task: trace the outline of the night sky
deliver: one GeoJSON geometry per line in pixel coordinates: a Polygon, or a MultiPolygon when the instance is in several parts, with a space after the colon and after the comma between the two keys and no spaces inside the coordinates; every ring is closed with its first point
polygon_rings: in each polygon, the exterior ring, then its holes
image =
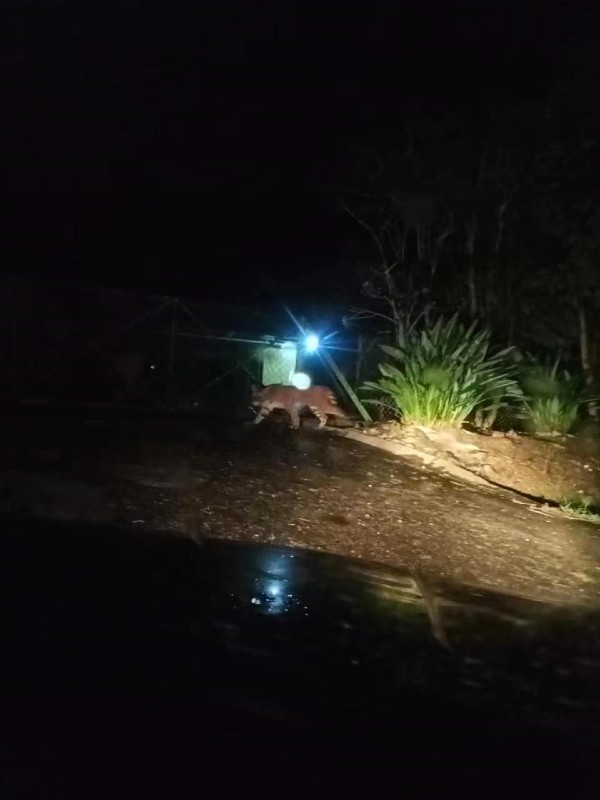
{"type": "Polygon", "coordinates": [[[452,115],[459,130],[479,130],[507,109],[541,107],[549,88],[572,70],[581,51],[594,45],[597,3],[567,2],[399,2],[332,3],[248,2],[72,2],[25,0],[3,3],[0,51],[5,79],[0,188],[4,196],[1,239],[3,268],[94,284],[202,298],[251,299],[269,291],[284,297],[342,297],[350,277],[345,258],[355,228],[337,209],[329,188],[343,179],[343,154],[349,145],[382,137],[391,139],[416,115],[452,115]]]}

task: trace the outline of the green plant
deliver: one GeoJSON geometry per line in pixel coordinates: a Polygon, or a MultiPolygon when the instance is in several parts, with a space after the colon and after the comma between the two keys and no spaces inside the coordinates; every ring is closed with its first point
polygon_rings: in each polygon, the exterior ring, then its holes
{"type": "Polygon", "coordinates": [[[566,513],[572,516],[588,520],[593,522],[600,523],[600,510],[593,503],[593,498],[583,495],[579,495],[572,498],[565,498],[560,501],[560,508],[566,513]]]}
{"type": "Polygon", "coordinates": [[[539,398],[524,401],[523,408],[528,423],[533,432],[539,434],[557,434],[564,435],[572,428],[578,416],[579,404],[566,400],[561,400],[556,396],[552,398],[539,398]]]}
{"type": "MultiPolygon", "coordinates": [[[[365,390],[379,393],[391,400],[405,423],[432,426],[459,426],[478,408],[485,413],[504,406],[508,398],[521,398],[522,393],[515,379],[516,366],[510,363],[507,357],[512,348],[490,354],[490,333],[485,330],[477,331],[474,323],[467,329],[455,316],[446,320],[441,316],[432,327],[423,326],[404,333],[396,347],[381,345],[389,360],[379,364],[380,378],[365,384],[365,390]]],[[[381,400],[370,400],[376,404],[381,400]]]]}
{"type": "Polygon", "coordinates": [[[558,370],[559,363],[557,360],[552,367],[537,365],[531,367],[523,374],[521,382],[526,398],[523,403],[524,416],[533,432],[540,434],[566,434],[573,426],[578,416],[581,406],[593,400],[588,395],[584,380],[580,377],[571,375],[567,370],[558,370]]]}

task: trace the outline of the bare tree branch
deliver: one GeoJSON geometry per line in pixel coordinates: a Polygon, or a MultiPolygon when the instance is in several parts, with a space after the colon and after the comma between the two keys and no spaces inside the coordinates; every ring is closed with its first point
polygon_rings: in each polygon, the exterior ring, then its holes
{"type": "Polygon", "coordinates": [[[394,319],[388,315],[373,310],[352,308],[351,310],[352,314],[346,318],[349,320],[356,320],[374,318],[378,318],[386,320],[388,322],[394,323],[394,319]]]}
{"type": "Polygon", "coordinates": [[[381,257],[384,262],[385,260],[385,254],[383,246],[381,240],[372,227],[368,225],[365,221],[360,218],[350,209],[346,206],[343,206],[344,210],[361,226],[369,233],[375,242],[381,257]]]}

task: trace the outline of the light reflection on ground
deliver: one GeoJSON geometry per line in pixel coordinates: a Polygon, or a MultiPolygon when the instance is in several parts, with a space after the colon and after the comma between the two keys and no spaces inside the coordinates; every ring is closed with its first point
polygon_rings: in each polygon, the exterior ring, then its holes
{"type": "Polygon", "coordinates": [[[290,561],[294,558],[294,554],[282,552],[274,556],[269,556],[264,562],[264,572],[261,578],[255,579],[256,592],[251,601],[253,605],[264,606],[264,610],[271,614],[280,614],[296,607],[299,602],[289,590],[291,567],[290,561]]]}

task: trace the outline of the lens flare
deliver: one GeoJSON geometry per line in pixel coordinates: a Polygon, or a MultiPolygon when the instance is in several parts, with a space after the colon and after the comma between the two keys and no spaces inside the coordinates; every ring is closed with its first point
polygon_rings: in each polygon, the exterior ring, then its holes
{"type": "Polygon", "coordinates": [[[310,376],[304,373],[293,373],[291,380],[292,385],[298,389],[303,390],[310,388],[311,382],[310,376]]]}
{"type": "Polygon", "coordinates": [[[305,348],[307,352],[312,353],[318,349],[319,345],[319,337],[315,334],[310,334],[306,336],[305,343],[305,348]]]}

